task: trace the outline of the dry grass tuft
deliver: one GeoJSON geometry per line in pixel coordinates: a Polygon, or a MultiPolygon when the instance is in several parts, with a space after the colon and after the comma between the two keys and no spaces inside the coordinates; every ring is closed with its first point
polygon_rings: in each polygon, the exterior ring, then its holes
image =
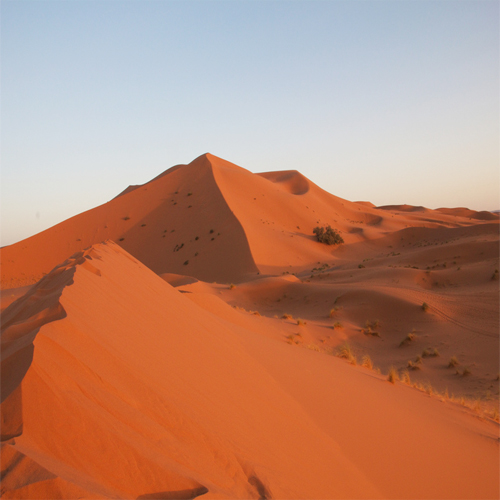
{"type": "Polygon", "coordinates": [[[371,370],[373,369],[373,364],[371,359],[369,355],[364,355],[362,359],[362,366],[371,370]]]}
{"type": "Polygon", "coordinates": [[[306,321],[303,320],[299,318],[298,320],[297,318],[297,324],[298,326],[302,326],[306,325],[306,321]]]}
{"type": "Polygon", "coordinates": [[[388,375],[387,380],[393,384],[395,384],[395,382],[399,380],[399,376],[397,371],[395,367],[393,366],[390,367],[388,375]]]}
{"type": "Polygon", "coordinates": [[[415,361],[409,360],[407,364],[407,366],[409,369],[416,370],[420,370],[421,368],[420,363],[415,361]]]}
{"type": "Polygon", "coordinates": [[[342,323],[338,322],[337,322],[336,323],[335,322],[333,326],[334,330],[336,328],[343,328],[343,327],[342,323]]]}
{"type": "Polygon", "coordinates": [[[428,304],[425,302],[424,301],[421,307],[424,312],[427,312],[429,308],[428,304]]]}
{"type": "Polygon", "coordinates": [[[316,351],[317,352],[321,352],[321,348],[315,344],[310,344],[303,346],[310,350],[316,351]]]}
{"type": "Polygon", "coordinates": [[[401,375],[401,381],[406,384],[409,385],[411,385],[411,381],[410,376],[408,370],[404,370],[401,375]]]}
{"type": "Polygon", "coordinates": [[[345,343],[337,350],[337,356],[344,359],[347,359],[351,364],[356,365],[356,358],[349,344],[345,343]]]}
{"type": "Polygon", "coordinates": [[[329,317],[332,318],[336,315],[336,314],[340,308],[336,306],[331,309],[330,308],[329,317]]]}
{"type": "Polygon", "coordinates": [[[235,288],[235,286],[232,282],[229,287],[230,291],[231,290],[235,288]]]}
{"type": "Polygon", "coordinates": [[[416,337],[414,333],[408,333],[406,337],[403,339],[399,345],[401,347],[407,345],[413,341],[414,341],[416,337]]]}
{"type": "Polygon", "coordinates": [[[459,363],[458,359],[454,356],[452,356],[449,362],[447,367],[450,368],[451,368],[455,367],[459,365],[459,363]]]}
{"type": "Polygon", "coordinates": [[[471,370],[467,367],[466,366],[463,370],[462,375],[463,377],[471,375],[471,370]]]}
{"type": "Polygon", "coordinates": [[[283,314],[282,319],[286,319],[291,320],[293,319],[292,315],[288,314],[283,314]]]}

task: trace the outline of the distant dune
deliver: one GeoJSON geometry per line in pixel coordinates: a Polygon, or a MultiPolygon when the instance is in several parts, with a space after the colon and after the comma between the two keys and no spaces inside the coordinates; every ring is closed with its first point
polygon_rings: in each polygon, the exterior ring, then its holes
{"type": "Polygon", "coordinates": [[[256,174],[207,153],[186,165],[175,166],[142,186],[129,186],[113,200],[2,250],[1,421],[2,498],[260,499],[363,498],[499,498],[499,215],[460,208],[434,210],[406,205],[375,206],[369,202],[349,202],[324,191],[295,170],[256,174]],[[345,243],[329,246],[317,241],[312,229],[329,224],[339,232],[345,243]]]}
{"type": "Polygon", "coordinates": [[[204,154],[189,164],[174,166],[142,186],[130,186],[110,202],[76,216],[25,240],[2,249],[2,285],[7,288],[34,283],[61,261],[93,244],[112,239],[158,274],[169,272],[190,275],[208,281],[226,282],[244,280],[259,273],[276,272],[290,267],[305,269],[313,262],[336,257],[332,249],[316,243],[312,231],[318,225],[330,224],[337,228],[347,243],[364,243],[409,225],[429,227],[470,225],[471,219],[498,220],[498,216],[488,213],[489,217],[464,209],[441,209],[437,211],[404,205],[374,208],[368,203],[353,203],[326,192],[296,171],[255,174],[210,154],[204,154]],[[388,210],[402,212],[397,214],[383,214],[388,210]]]}

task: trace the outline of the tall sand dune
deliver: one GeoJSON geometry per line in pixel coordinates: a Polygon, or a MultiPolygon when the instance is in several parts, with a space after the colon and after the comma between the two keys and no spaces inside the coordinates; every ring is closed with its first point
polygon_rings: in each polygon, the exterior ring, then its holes
{"type": "Polygon", "coordinates": [[[158,274],[166,273],[185,274],[207,281],[229,282],[245,280],[260,273],[276,273],[291,268],[303,269],[319,260],[336,259],[336,250],[316,242],[312,231],[314,227],[329,224],[336,228],[347,243],[364,243],[409,226],[452,227],[471,224],[468,212],[466,217],[436,211],[399,208],[400,212],[388,214],[367,204],[349,202],[326,192],[296,171],[255,174],[210,154],[204,154],[189,164],[174,166],[142,186],[130,186],[110,202],[73,217],[47,230],[1,250],[2,265],[1,276],[3,288],[13,288],[34,283],[71,255],[93,244],[112,239],[158,274]]]}

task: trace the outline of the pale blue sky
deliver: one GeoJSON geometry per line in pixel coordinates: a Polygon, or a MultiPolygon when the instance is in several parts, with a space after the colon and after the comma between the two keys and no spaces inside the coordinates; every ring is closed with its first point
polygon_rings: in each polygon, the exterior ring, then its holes
{"type": "Polygon", "coordinates": [[[203,1],[95,0],[49,1],[1,0],[1,245],[10,244],[111,199],[128,185],[144,183],[176,163],[187,163],[207,151],[255,172],[296,169],[333,194],[353,201],[368,200],[378,205],[406,203],[430,207],[457,206],[490,210],[499,209],[499,5],[498,1],[203,1]]]}

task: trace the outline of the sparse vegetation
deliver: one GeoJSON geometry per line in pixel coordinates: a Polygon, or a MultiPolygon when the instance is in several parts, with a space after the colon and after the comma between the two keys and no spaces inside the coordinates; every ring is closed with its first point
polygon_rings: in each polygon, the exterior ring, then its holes
{"type": "Polygon", "coordinates": [[[425,302],[423,302],[421,307],[424,312],[427,312],[429,308],[428,304],[425,302]]]}
{"type": "Polygon", "coordinates": [[[361,268],[365,268],[366,267],[362,264],[360,264],[359,263],[358,268],[363,269],[361,268]]]}
{"type": "Polygon", "coordinates": [[[422,358],[418,357],[419,359],[415,361],[409,360],[407,364],[407,366],[409,369],[416,370],[420,370],[421,368],[420,363],[421,365],[421,359],[422,358]]]}
{"type": "Polygon", "coordinates": [[[414,333],[408,333],[406,337],[403,339],[399,345],[400,347],[403,346],[407,345],[413,341],[414,341],[416,337],[414,333]]]}
{"type": "Polygon", "coordinates": [[[356,358],[349,344],[346,343],[344,344],[338,348],[337,352],[337,356],[344,359],[348,360],[351,364],[356,365],[356,358]]]}
{"type": "Polygon", "coordinates": [[[449,362],[448,367],[448,368],[452,368],[458,366],[459,364],[459,363],[458,359],[454,356],[452,356],[449,362]]]}
{"type": "Polygon", "coordinates": [[[300,326],[304,326],[306,323],[307,322],[303,320],[299,318],[298,320],[297,318],[297,325],[300,326]]]}
{"type": "Polygon", "coordinates": [[[130,217],[128,216],[124,216],[126,217],[123,217],[124,222],[125,221],[130,220],[130,217]]]}
{"type": "Polygon", "coordinates": [[[471,375],[471,371],[468,367],[464,367],[462,374],[463,378],[464,377],[471,375]]]}
{"type": "Polygon", "coordinates": [[[235,286],[232,282],[229,287],[230,290],[231,288],[231,290],[235,288],[235,286]]]}
{"type": "Polygon", "coordinates": [[[373,368],[373,364],[371,359],[369,355],[364,355],[362,359],[362,366],[368,369],[372,370],[373,368]]]}
{"type": "Polygon", "coordinates": [[[334,330],[336,328],[343,328],[343,327],[342,323],[337,321],[337,323],[336,321],[333,326],[334,330]]]}
{"type": "Polygon", "coordinates": [[[318,242],[323,243],[330,245],[337,245],[345,242],[338,232],[329,225],[323,227],[317,227],[313,229],[313,232],[316,236],[318,242]]]}
{"type": "Polygon", "coordinates": [[[330,308],[329,317],[332,318],[335,316],[339,309],[339,307],[335,307],[331,309],[330,308]]]}
{"type": "Polygon", "coordinates": [[[292,315],[288,314],[284,313],[286,314],[283,314],[282,319],[286,319],[291,320],[293,319],[292,315]]]}
{"type": "Polygon", "coordinates": [[[187,260],[182,264],[184,265],[188,265],[189,264],[189,260],[187,260]]]}
{"type": "Polygon", "coordinates": [[[410,376],[408,370],[404,370],[401,375],[401,381],[406,384],[409,385],[411,385],[411,381],[410,376]]]}
{"type": "Polygon", "coordinates": [[[387,380],[393,384],[395,384],[395,382],[399,380],[399,376],[397,371],[395,367],[393,366],[391,366],[388,374],[387,380]]]}
{"type": "Polygon", "coordinates": [[[375,330],[380,326],[380,322],[379,320],[371,321],[367,320],[365,323],[365,328],[362,328],[361,331],[363,334],[368,335],[380,337],[380,335],[378,331],[375,330]]]}

